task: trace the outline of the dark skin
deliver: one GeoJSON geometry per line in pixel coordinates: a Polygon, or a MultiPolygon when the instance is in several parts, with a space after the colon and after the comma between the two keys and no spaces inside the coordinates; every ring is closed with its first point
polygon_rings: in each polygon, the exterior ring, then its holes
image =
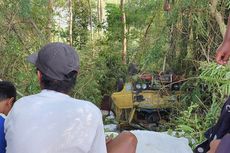
{"type": "Polygon", "coordinates": [[[216,153],[216,151],[221,141],[220,139],[216,139],[218,140],[213,140],[210,144],[210,150],[206,153],[216,153]]]}
{"type": "Polygon", "coordinates": [[[120,133],[117,137],[112,140],[107,141],[106,146],[107,148],[107,152],[110,153],[135,153],[136,151],[137,142],[137,138],[130,132],[123,131],[125,132],[120,133]]]}
{"type": "Polygon", "coordinates": [[[220,46],[218,48],[216,54],[216,62],[219,64],[223,65],[227,64],[230,57],[230,16],[228,19],[227,29],[225,34],[224,39],[220,46]]]}
{"type": "Polygon", "coordinates": [[[13,105],[14,98],[12,97],[13,98],[8,98],[4,100],[0,101],[0,113],[1,113],[7,116],[13,105]]]}

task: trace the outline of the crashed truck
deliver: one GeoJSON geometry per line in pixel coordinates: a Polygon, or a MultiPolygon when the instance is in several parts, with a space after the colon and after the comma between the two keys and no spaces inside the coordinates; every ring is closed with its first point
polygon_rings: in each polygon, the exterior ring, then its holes
{"type": "Polygon", "coordinates": [[[120,87],[120,91],[112,93],[111,98],[112,98],[114,113],[115,111],[116,120],[118,121],[120,128],[134,127],[140,129],[156,130],[159,125],[168,121],[169,121],[169,116],[171,111],[176,107],[180,106],[180,100],[181,92],[180,90],[182,83],[181,81],[178,81],[178,77],[172,74],[162,73],[157,74],[145,73],[135,75],[136,79],[130,79],[130,81],[126,82],[120,87]]]}

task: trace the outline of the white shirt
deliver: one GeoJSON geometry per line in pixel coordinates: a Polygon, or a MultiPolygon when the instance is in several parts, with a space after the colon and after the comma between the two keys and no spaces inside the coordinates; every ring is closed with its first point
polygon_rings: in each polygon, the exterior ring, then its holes
{"type": "Polygon", "coordinates": [[[43,90],[41,93],[25,97],[18,100],[14,105],[5,122],[5,129],[7,144],[6,153],[106,153],[105,137],[104,132],[101,113],[99,109],[93,104],[89,102],[72,98],[70,96],[57,92],[49,90],[43,90]]]}
{"type": "Polygon", "coordinates": [[[2,113],[0,113],[0,116],[5,119],[6,119],[6,115],[2,113]]]}

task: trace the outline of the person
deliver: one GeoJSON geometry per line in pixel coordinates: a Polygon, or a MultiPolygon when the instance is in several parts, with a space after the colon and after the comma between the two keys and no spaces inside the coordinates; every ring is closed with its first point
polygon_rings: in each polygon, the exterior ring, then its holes
{"type": "Polygon", "coordinates": [[[205,153],[210,150],[211,146],[216,144],[217,143],[212,143],[212,141],[219,140],[223,138],[226,134],[230,132],[230,98],[228,98],[228,99],[224,104],[221,111],[220,117],[218,119],[217,123],[212,127],[208,129],[205,133],[206,141],[205,141],[197,146],[194,151],[196,153],[205,153]]]}
{"type": "Polygon", "coordinates": [[[35,65],[37,69],[37,75],[42,91],[37,94],[24,97],[18,100],[10,112],[5,122],[6,141],[7,141],[6,153],[47,153],[51,152],[60,153],[107,153],[116,153],[117,148],[123,148],[126,153],[135,153],[136,141],[134,135],[127,133],[122,134],[115,139],[111,140],[110,145],[106,148],[105,138],[102,120],[102,116],[100,110],[95,105],[90,102],[72,98],[68,94],[74,86],[75,84],[80,65],[79,57],[74,48],[66,44],[57,42],[58,43],[50,43],[41,48],[38,53],[34,53],[28,57],[28,61],[35,65]],[[125,141],[113,142],[113,141],[121,138],[125,141]],[[133,149],[128,148],[131,144],[134,151],[130,152],[133,149]]]}
{"type": "Polygon", "coordinates": [[[0,81],[0,153],[4,153],[6,152],[5,147],[6,149],[6,144],[4,128],[4,123],[6,116],[12,107],[14,103],[16,100],[16,89],[14,85],[10,82],[6,81],[0,81]]]}
{"type": "Polygon", "coordinates": [[[206,153],[225,153],[229,152],[230,148],[230,134],[227,134],[220,140],[221,139],[213,140],[210,145],[210,150],[206,153]]]}
{"type": "Polygon", "coordinates": [[[230,134],[226,134],[221,140],[216,140],[216,147],[217,145],[216,149],[216,153],[227,153],[225,152],[230,150],[230,134]]]}
{"type": "Polygon", "coordinates": [[[229,15],[228,20],[227,29],[225,34],[224,39],[220,46],[218,48],[216,54],[216,62],[219,64],[223,65],[227,64],[228,61],[230,56],[230,17],[229,15]]]}
{"type": "MultiPolygon", "coordinates": [[[[223,108],[222,106],[221,114],[216,124],[212,127],[205,133],[205,138],[206,136],[207,140],[197,146],[194,151],[196,153],[208,152],[209,153],[225,153],[227,148],[226,145],[229,140],[230,143],[230,137],[225,135],[229,135],[227,134],[230,133],[230,114],[229,116],[230,110],[230,96],[226,102],[225,102],[223,108]]],[[[227,29],[224,38],[223,42],[220,45],[217,50],[215,59],[218,64],[225,65],[229,61],[230,53],[230,16],[228,19],[227,29]]],[[[230,147],[227,149],[230,150],[230,147]]]]}
{"type": "MultiPolygon", "coordinates": [[[[216,55],[216,61],[218,64],[225,65],[229,61],[230,53],[230,17],[229,15],[228,20],[227,29],[225,34],[224,39],[221,45],[218,47],[216,55]]],[[[230,131],[228,131],[226,135],[221,139],[213,140],[210,145],[210,149],[211,148],[209,153],[224,153],[228,150],[230,150],[230,134],[228,134],[230,131]]]]}
{"type": "Polygon", "coordinates": [[[118,135],[118,136],[111,140],[108,140],[106,144],[107,148],[107,152],[110,153],[136,153],[137,141],[137,139],[135,135],[130,132],[126,131],[122,132],[118,135]]]}

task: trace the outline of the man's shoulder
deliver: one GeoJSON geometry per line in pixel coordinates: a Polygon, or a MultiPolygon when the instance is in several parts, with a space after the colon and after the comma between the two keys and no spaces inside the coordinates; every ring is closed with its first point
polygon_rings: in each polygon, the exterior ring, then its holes
{"type": "Polygon", "coordinates": [[[21,102],[30,100],[35,98],[39,96],[37,95],[41,94],[39,93],[35,94],[22,97],[16,101],[19,102],[20,101],[21,102]]]}
{"type": "Polygon", "coordinates": [[[25,104],[29,105],[33,104],[31,105],[35,104],[36,101],[40,101],[40,103],[42,98],[42,100],[43,102],[47,104],[47,102],[52,101],[56,103],[58,101],[60,102],[61,100],[61,103],[58,103],[64,107],[68,107],[76,110],[80,108],[86,111],[89,111],[94,114],[98,114],[101,115],[100,109],[94,104],[91,102],[84,100],[74,98],[66,95],[62,95],[59,93],[54,93],[60,96],[58,98],[54,96],[48,97],[49,99],[48,101],[43,101],[43,100],[47,98],[47,97],[44,97],[44,93],[40,93],[36,94],[27,96],[21,98],[16,102],[14,107],[19,107],[17,106],[25,107],[25,104]],[[62,105],[65,103],[65,106],[62,105]]]}
{"type": "Polygon", "coordinates": [[[71,98],[73,101],[75,106],[76,105],[78,106],[76,107],[84,108],[88,110],[95,111],[93,112],[101,114],[100,111],[100,110],[96,105],[91,102],[84,100],[79,99],[71,98]]]}

